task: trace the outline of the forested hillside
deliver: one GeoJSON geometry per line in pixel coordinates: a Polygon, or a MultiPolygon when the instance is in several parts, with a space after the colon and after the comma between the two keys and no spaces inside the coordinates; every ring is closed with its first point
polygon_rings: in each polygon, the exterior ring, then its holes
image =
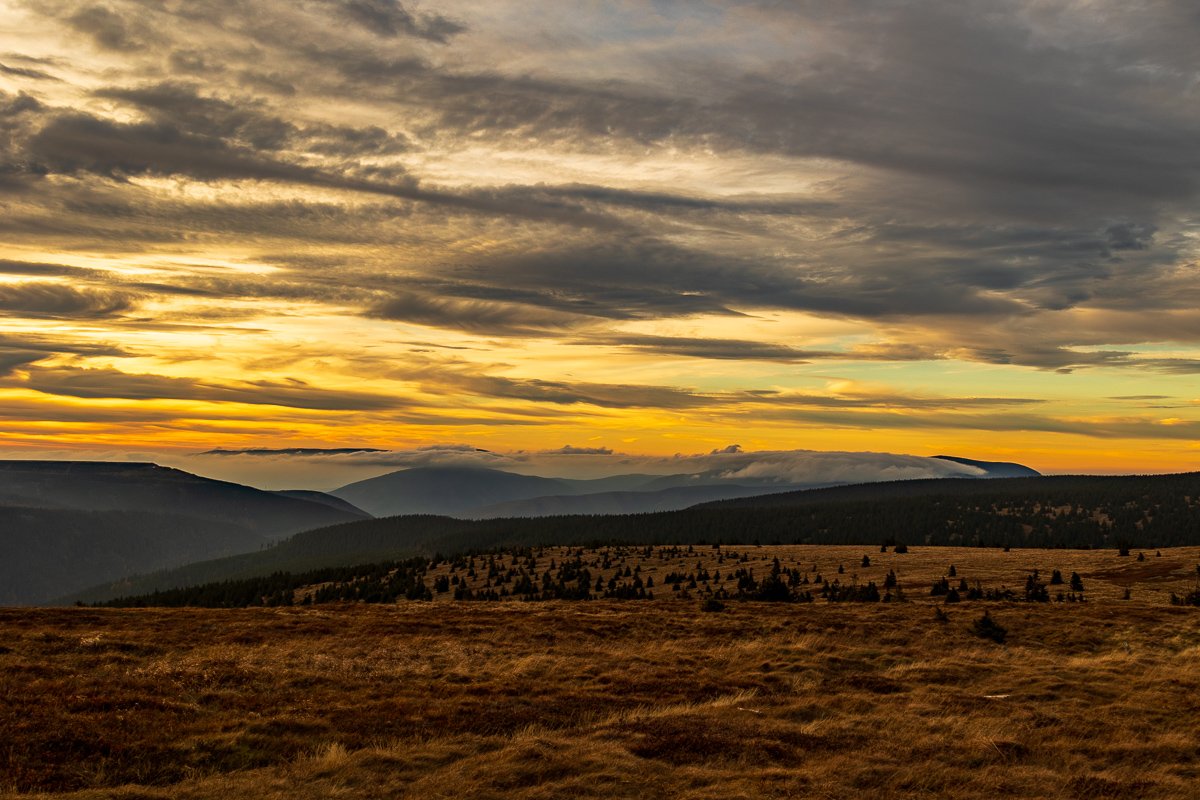
{"type": "Polygon", "coordinates": [[[40,603],[133,573],[154,571],[235,553],[254,552],[269,543],[310,528],[366,518],[366,514],[343,501],[317,492],[275,493],[145,463],[45,461],[0,461],[0,605],[40,603]]]}
{"type": "Polygon", "coordinates": [[[134,572],[180,564],[218,554],[243,551],[261,541],[248,528],[230,523],[214,524],[211,520],[153,512],[0,507],[0,606],[43,603],[60,596],[66,591],[134,572]]]}
{"type": "Polygon", "coordinates": [[[730,501],[673,512],[617,516],[578,516],[470,521],[430,516],[396,517],[345,524],[305,532],[264,551],[140,577],[90,591],[80,598],[95,600],[228,579],[439,554],[448,555],[513,546],[604,543],[659,544],[686,543],[905,544],[1002,547],[1073,548],[1162,547],[1200,544],[1200,472],[1168,476],[1112,477],[1075,476],[964,481],[952,479],[852,486],[730,501]]]}

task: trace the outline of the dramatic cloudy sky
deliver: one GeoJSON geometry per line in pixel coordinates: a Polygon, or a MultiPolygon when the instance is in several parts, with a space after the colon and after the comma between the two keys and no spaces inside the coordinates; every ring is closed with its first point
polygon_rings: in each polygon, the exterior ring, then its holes
{"type": "Polygon", "coordinates": [[[1193,0],[842,0],[831,2],[445,0],[0,0],[0,455],[190,453],[217,448],[372,448],[403,453],[456,443],[496,452],[563,450],[558,459],[710,452],[735,442],[747,450],[867,450],[1014,459],[1051,472],[1195,469],[1200,451],[1200,6],[1193,0]]]}

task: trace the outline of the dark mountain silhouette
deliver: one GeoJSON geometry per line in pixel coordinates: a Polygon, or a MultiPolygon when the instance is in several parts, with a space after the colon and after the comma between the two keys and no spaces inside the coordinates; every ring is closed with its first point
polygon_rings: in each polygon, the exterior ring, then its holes
{"type": "MultiPolygon", "coordinates": [[[[487,469],[419,468],[400,471],[335,490],[334,494],[351,500],[377,516],[412,514],[435,514],[467,519],[485,519],[503,517],[533,517],[578,514],[625,514],[676,510],[707,501],[810,489],[839,484],[827,482],[800,484],[782,483],[773,477],[729,479],[727,469],[667,475],[624,475],[588,480],[540,478],[487,469]]],[[[1038,472],[1018,464],[978,461],[941,455],[941,459],[978,467],[986,472],[980,478],[1037,476],[1038,472]]]]}
{"type": "Polygon", "coordinates": [[[145,572],[263,546],[266,540],[258,533],[238,524],[156,512],[0,507],[0,606],[44,603],[67,592],[133,573],[145,572]]]}
{"type": "Polygon", "coordinates": [[[483,468],[432,467],[406,469],[350,484],[335,490],[329,494],[347,501],[377,517],[405,514],[437,514],[455,516],[466,513],[475,508],[509,501],[548,495],[573,493],[571,485],[567,481],[518,474],[483,468]]]}
{"type": "Polygon", "coordinates": [[[349,502],[327,493],[313,490],[276,490],[271,493],[295,499],[317,503],[341,511],[364,518],[369,518],[373,516],[349,502]]]}
{"type": "Polygon", "coordinates": [[[585,494],[609,492],[640,491],[644,489],[662,476],[650,474],[620,474],[601,478],[581,479],[575,479],[563,478],[559,479],[570,488],[572,494],[585,494]]]}
{"type": "Polygon", "coordinates": [[[5,504],[33,507],[90,510],[132,510],[173,514],[228,521],[273,535],[276,531],[324,524],[367,516],[362,510],[338,509],[334,498],[316,499],[317,492],[303,499],[233,483],[201,477],[180,470],[142,462],[26,461],[0,461],[0,493],[14,501],[5,504]]]}
{"type": "Polygon", "coordinates": [[[938,459],[984,469],[986,478],[1029,477],[1034,477],[1041,474],[1037,471],[1023,465],[1011,462],[988,462],[953,456],[944,455],[932,456],[938,459]]]}
{"type": "Polygon", "coordinates": [[[781,482],[778,478],[770,477],[759,478],[751,477],[739,477],[731,479],[728,475],[729,469],[715,469],[696,473],[689,473],[654,476],[652,480],[646,482],[640,489],[651,491],[690,486],[713,486],[728,485],[755,486],[773,490],[779,487],[789,488],[793,490],[829,485],[829,482],[818,481],[804,484],[791,484],[781,482]]]}
{"type": "MultiPolygon", "coordinates": [[[[640,474],[619,475],[593,479],[573,479],[532,476],[485,468],[441,467],[421,467],[401,470],[344,486],[330,493],[377,517],[416,514],[431,514],[467,518],[492,517],[500,514],[535,515],[516,506],[513,511],[495,511],[510,504],[528,500],[542,503],[548,508],[558,505],[572,513],[621,513],[623,509],[618,498],[574,505],[569,498],[593,495],[647,491],[687,485],[714,484],[730,486],[732,482],[707,479],[697,480],[696,476],[682,475],[664,476],[640,474]],[[612,510],[575,511],[579,508],[604,508],[612,510]]],[[[680,505],[663,499],[663,507],[683,507],[691,503],[680,505]]],[[[655,505],[655,501],[646,498],[647,511],[655,505]]],[[[739,496],[734,489],[723,496],[739,496]]],[[[715,492],[704,500],[723,495],[715,492]]]]}
{"type": "Polygon", "coordinates": [[[564,496],[539,497],[496,504],[471,511],[467,516],[474,519],[483,519],[507,517],[537,517],[571,515],[628,514],[678,510],[709,501],[758,495],[771,491],[793,491],[801,487],[785,484],[747,486],[726,481],[722,483],[678,486],[654,491],[626,491],[564,496]]]}
{"type": "Polygon", "coordinates": [[[310,528],[368,518],[363,512],[346,508],[336,498],[299,498],[201,477],[148,463],[0,461],[0,564],[0,604],[34,603],[134,572],[147,572],[203,559],[258,549],[266,544],[310,528]]]}

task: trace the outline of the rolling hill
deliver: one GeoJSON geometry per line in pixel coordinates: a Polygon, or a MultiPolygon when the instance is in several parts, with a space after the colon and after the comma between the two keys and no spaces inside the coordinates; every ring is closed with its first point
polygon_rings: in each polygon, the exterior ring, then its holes
{"type": "Polygon", "coordinates": [[[1040,473],[1026,466],[1011,462],[990,462],[946,455],[932,456],[941,460],[948,461],[980,469],[984,471],[983,477],[992,478],[1023,477],[1037,477],[1040,473]]]}
{"type": "Polygon", "coordinates": [[[345,500],[377,517],[405,514],[434,514],[457,516],[479,507],[541,496],[572,493],[571,484],[566,481],[481,468],[430,467],[406,469],[350,484],[330,492],[333,496],[345,500]]]}
{"type": "Polygon", "coordinates": [[[778,492],[795,491],[798,487],[790,485],[750,486],[725,482],[724,483],[674,487],[652,491],[603,492],[579,495],[539,497],[496,504],[472,511],[468,517],[476,519],[578,515],[612,515],[659,512],[683,509],[701,503],[723,499],[761,495],[766,492],[778,492]]]}
{"type": "Polygon", "coordinates": [[[367,519],[368,515],[334,498],[301,498],[205,478],[147,463],[2,461],[0,469],[0,605],[36,603],[135,572],[147,572],[214,557],[258,549],[271,542],[314,527],[367,519]]]}

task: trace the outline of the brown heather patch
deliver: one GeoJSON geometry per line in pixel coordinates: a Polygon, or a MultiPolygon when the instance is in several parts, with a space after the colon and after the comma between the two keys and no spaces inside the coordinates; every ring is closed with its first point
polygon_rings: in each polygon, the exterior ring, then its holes
{"type": "MultiPolygon", "coordinates": [[[[0,791],[75,798],[514,798],[611,797],[1196,798],[1200,778],[1200,609],[1164,606],[1165,592],[1189,586],[1191,575],[1164,583],[1165,567],[1145,571],[1129,602],[1119,599],[1132,571],[1158,563],[1194,568],[1200,550],[1172,550],[1141,563],[1106,552],[913,550],[900,556],[856,548],[797,548],[789,556],[830,575],[844,562],[847,574],[877,581],[892,567],[900,574],[911,602],[883,604],[779,604],[730,602],[725,613],[701,613],[698,600],[466,603],[445,602],[234,610],[0,609],[0,791]],[[927,586],[952,563],[967,580],[1020,587],[1028,568],[1081,572],[1088,603],[962,603],[944,607],[949,621],[937,621],[927,586]],[[985,608],[1009,631],[1004,645],[974,637],[969,629],[985,608]]],[[[663,572],[680,568],[655,562],[642,567],[663,572]]],[[[768,559],[793,548],[760,548],[768,559]]]]}

